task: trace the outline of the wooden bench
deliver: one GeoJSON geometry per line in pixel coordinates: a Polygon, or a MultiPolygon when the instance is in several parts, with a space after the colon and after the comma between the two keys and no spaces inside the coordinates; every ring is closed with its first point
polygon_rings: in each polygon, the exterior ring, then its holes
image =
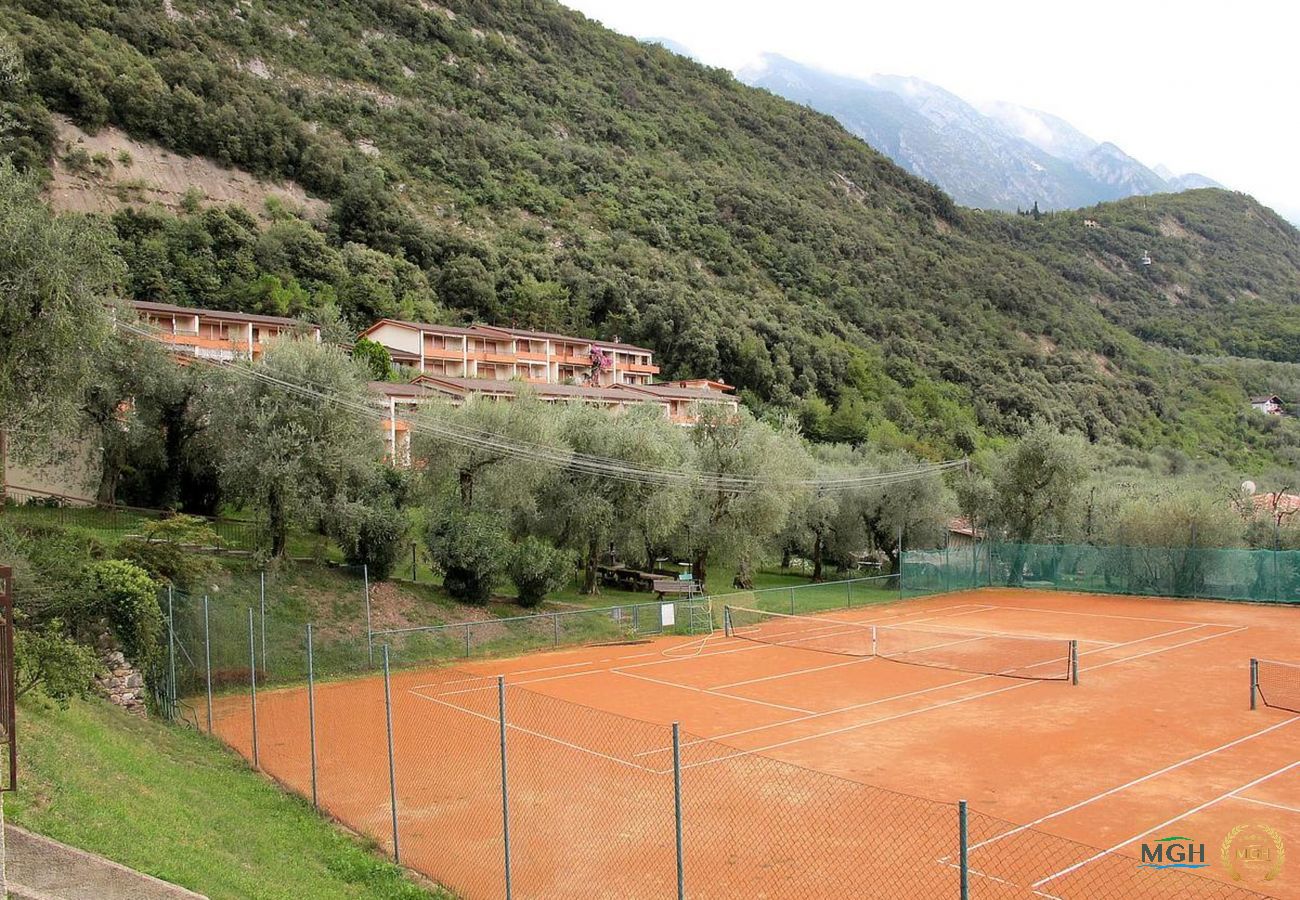
{"type": "Polygon", "coordinates": [[[655,579],[653,583],[653,589],[661,600],[668,595],[683,595],[689,598],[703,592],[696,581],[685,581],[674,579],[655,579]]]}

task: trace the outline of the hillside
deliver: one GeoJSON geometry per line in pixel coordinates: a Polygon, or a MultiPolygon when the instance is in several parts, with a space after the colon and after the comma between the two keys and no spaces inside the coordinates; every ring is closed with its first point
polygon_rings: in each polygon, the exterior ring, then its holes
{"type": "Polygon", "coordinates": [[[70,151],[56,140],[52,111],[92,133],[111,125],[136,139],[274,180],[290,180],[329,206],[319,225],[278,209],[270,226],[245,212],[214,209],[115,215],[133,296],[277,312],[336,307],[354,329],[381,314],[476,319],[620,337],[657,348],[667,375],[721,375],[743,388],[753,404],[794,408],[814,436],[876,440],[932,456],[963,452],[1038,417],[1140,448],[1163,444],[1237,460],[1284,457],[1298,444],[1295,423],[1269,423],[1245,413],[1246,395],[1267,390],[1300,397],[1300,369],[1219,362],[1210,366],[1164,348],[1296,361],[1285,336],[1300,280],[1300,235],[1249,199],[1211,190],[1090,211],[1108,227],[1086,231],[1073,213],[1036,220],[964,210],[824,117],[659,48],[615,35],[554,3],[351,0],[326,7],[300,2],[100,3],[95,0],[0,0],[0,41],[18,49],[20,73],[0,87],[7,122],[0,145],[29,167],[70,151]],[[1283,334],[1258,334],[1260,321],[1277,323],[1283,334]],[[1155,264],[1138,269],[1143,248],[1155,264]]]}

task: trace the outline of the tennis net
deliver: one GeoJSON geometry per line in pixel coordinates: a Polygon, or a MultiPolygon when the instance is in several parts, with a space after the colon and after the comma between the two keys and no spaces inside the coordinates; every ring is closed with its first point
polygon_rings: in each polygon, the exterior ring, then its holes
{"type": "Polygon", "coordinates": [[[919,625],[884,625],[778,613],[728,606],[724,610],[724,624],[728,636],[776,646],[856,657],[876,657],[904,663],[981,674],[1038,680],[1072,680],[1077,683],[1077,642],[1058,638],[936,628],[919,625]]]}
{"type": "Polygon", "coordinates": [[[1252,709],[1255,705],[1254,697],[1258,696],[1265,706],[1300,713],[1300,663],[1271,660],[1257,659],[1252,661],[1252,709]]]}

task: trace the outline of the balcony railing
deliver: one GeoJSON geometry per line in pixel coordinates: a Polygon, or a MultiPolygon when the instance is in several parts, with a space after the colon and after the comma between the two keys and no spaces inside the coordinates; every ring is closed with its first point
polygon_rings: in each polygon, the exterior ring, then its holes
{"type": "Polygon", "coordinates": [[[627,363],[616,366],[621,370],[634,373],[657,374],[660,372],[660,367],[650,364],[627,363]]]}
{"type": "Polygon", "coordinates": [[[464,356],[464,351],[460,348],[432,346],[426,345],[424,352],[424,357],[446,360],[462,360],[464,356]]]}

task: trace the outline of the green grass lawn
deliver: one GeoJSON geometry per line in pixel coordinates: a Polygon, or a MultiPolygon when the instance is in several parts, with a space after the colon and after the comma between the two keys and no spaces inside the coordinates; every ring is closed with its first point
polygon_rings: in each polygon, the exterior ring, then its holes
{"type": "Polygon", "coordinates": [[[419,887],[363,840],[352,837],[316,814],[309,804],[280,790],[214,741],[193,732],[130,716],[101,701],[75,702],[66,711],[26,699],[19,705],[20,789],[5,800],[6,815],[17,824],[215,898],[437,898],[451,895],[419,887]]]}

